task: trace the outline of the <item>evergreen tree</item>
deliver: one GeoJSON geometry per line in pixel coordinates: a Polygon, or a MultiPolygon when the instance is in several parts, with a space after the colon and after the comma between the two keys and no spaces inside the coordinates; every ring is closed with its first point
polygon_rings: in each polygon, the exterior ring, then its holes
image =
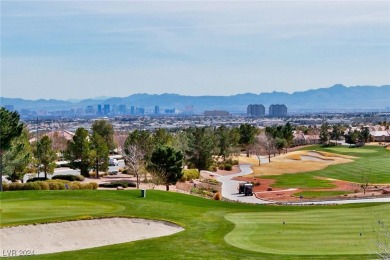
{"type": "Polygon", "coordinates": [[[94,133],[92,136],[91,155],[91,159],[93,164],[92,167],[95,171],[96,173],[96,177],[99,178],[99,171],[106,171],[108,170],[109,162],[109,150],[106,142],[98,133],[94,133]]]}
{"type": "Polygon", "coordinates": [[[43,136],[36,144],[35,150],[34,151],[34,155],[36,159],[38,167],[37,166],[38,173],[43,170],[45,178],[47,178],[47,173],[53,173],[56,165],[55,162],[57,156],[55,152],[52,148],[52,143],[51,139],[47,136],[43,136]]]}
{"type": "Polygon", "coordinates": [[[89,177],[89,171],[91,167],[94,163],[92,151],[92,145],[90,140],[89,135],[87,130],[83,128],[78,128],[72,140],[68,142],[67,146],[67,150],[65,152],[65,159],[70,161],[71,169],[80,169],[80,174],[86,177],[89,177]]]}
{"type": "Polygon", "coordinates": [[[102,120],[96,120],[92,125],[92,135],[97,134],[98,134],[104,139],[109,150],[114,150],[115,148],[114,137],[113,139],[114,134],[113,125],[107,120],[102,120]]]}
{"type": "Polygon", "coordinates": [[[3,156],[6,151],[10,149],[11,145],[13,139],[19,137],[21,134],[23,129],[23,125],[20,121],[20,115],[16,112],[12,112],[2,107],[0,109],[0,192],[3,191],[2,183],[3,169],[3,156]]]}
{"type": "Polygon", "coordinates": [[[321,125],[319,137],[320,139],[320,141],[323,145],[328,144],[330,135],[329,134],[329,124],[327,123],[325,123],[321,125]]]}
{"type": "Polygon", "coordinates": [[[215,137],[213,133],[212,129],[204,127],[202,128],[191,128],[187,130],[188,137],[189,141],[189,148],[187,154],[188,161],[191,167],[193,167],[199,170],[208,170],[211,165],[213,161],[212,155],[213,155],[215,147],[215,137]]]}
{"type": "Polygon", "coordinates": [[[164,145],[162,146],[158,146],[153,152],[151,156],[150,163],[148,168],[151,170],[154,175],[156,175],[159,180],[166,185],[166,190],[169,191],[169,186],[174,184],[183,176],[182,169],[182,161],[183,157],[182,153],[169,146],[164,145]]]}
{"type": "Polygon", "coordinates": [[[10,149],[6,151],[3,157],[4,172],[7,177],[10,181],[14,182],[18,180],[22,180],[24,175],[28,170],[33,158],[32,151],[28,138],[28,133],[26,129],[25,129],[20,136],[12,140],[10,149]]]}
{"type": "Polygon", "coordinates": [[[248,124],[241,124],[239,128],[240,139],[239,140],[239,144],[242,145],[246,152],[247,157],[249,157],[250,149],[251,145],[253,145],[255,140],[255,136],[257,132],[255,127],[248,124]]]}

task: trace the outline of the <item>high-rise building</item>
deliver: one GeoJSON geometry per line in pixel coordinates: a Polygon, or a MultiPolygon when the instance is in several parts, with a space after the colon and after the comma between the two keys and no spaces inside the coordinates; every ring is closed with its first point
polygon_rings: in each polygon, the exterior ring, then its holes
{"type": "Polygon", "coordinates": [[[110,105],[108,104],[104,104],[103,112],[105,116],[106,115],[110,113],[110,105]]]}
{"type": "Polygon", "coordinates": [[[85,110],[85,114],[87,114],[91,115],[95,114],[95,108],[94,110],[93,106],[87,106],[87,108],[85,110]]]}
{"type": "Polygon", "coordinates": [[[159,106],[155,106],[154,110],[154,114],[156,115],[160,114],[160,110],[159,106]]]}
{"type": "Polygon", "coordinates": [[[269,108],[269,116],[274,117],[282,117],[287,116],[287,107],[283,104],[271,104],[269,108]]]}
{"type": "Polygon", "coordinates": [[[100,104],[99,103],[98,108],[97,114],[100,115],[104,114],[103,113],[102,109],[102,105],[100,104]]]}
{"type": "Polygon", "coordinates": [[[254,117],[266,116],[265,115],[265,107],[261,104],[249,104],[247,108],[247,115],[254,117]]]}
{"type": "Polygon", "coordinates": [[[118,113],[123,114],[127,113],[126,112],[126,105],[122,104],[118,106],[118,113]]]}
{"type": "Polygon", "coordinates": [[[145,109],[144,108],[136,107],[136,114],[140,115],[144,115],[145,113],[145,109]]]}

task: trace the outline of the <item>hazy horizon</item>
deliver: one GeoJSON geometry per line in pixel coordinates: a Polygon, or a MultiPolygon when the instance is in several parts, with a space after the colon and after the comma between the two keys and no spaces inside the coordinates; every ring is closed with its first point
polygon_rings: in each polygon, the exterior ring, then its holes
{"type": "Polygon", "coordinates": [[[123,97],[138,93],[162,94],[167,93],[194,96],[224,96],[247,93],[282,92],[291,93],[312,89],[327,88],[339,83],[348,86],[366,85],[377,86],[390,85],[390,1],[315,1],[203,2],[87,1],[33,1],[3,0],[1,4],[1,96],[10,98],[39,99],[57,99],[61,100],[95,98],[100,96],[123,97]]]}

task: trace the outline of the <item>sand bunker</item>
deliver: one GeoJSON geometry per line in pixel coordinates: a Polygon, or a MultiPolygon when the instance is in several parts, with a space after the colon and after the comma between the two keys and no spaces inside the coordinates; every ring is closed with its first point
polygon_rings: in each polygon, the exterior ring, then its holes
{"type": "Polygon", "coordinates": [[[297,173],[320,170],[325,168],[330,165],[343,163],[347,163],[352,162],[355,157],[343,155],[320,151],[294,151],[287,154],[283,154],[275,157],[271,159],[272,163],[264,164],[259,167],[255,165],[253,166],[254,174],[248,175],[248,177],[252,177],[264,175],[277,175],[289,173],[297,173]]]}
{"type": "Polygon", "coordinates": [[[87,220],[45,224],[19,226],[3,228],[0,229],[0,239],[1,243],[0,248],[1,252],[3,252],[2,256],[15,256],[37,254],[43,254],[57,252],[76,250],[115,244],[169,235],[185,230],[183,228],[168,222],[139,219],[121,218],[107,218],[105,219],[87,220]]]}

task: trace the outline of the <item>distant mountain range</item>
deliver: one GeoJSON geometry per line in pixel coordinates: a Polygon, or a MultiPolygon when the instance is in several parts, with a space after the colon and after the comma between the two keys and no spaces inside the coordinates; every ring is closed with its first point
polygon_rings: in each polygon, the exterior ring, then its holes
{"type": "Polygon", "coordinates": [[[231,112],[246,112],[246,108],[248,104],[263,104],[267,111],[270,104],[285,104],[288,108],[289,112],[311,112],[361,110],[383,110],[390,107],[390,85],[378,86],[354,86],[348,87],[339,84],[328,88],[323,88],[292,93],[292,94],[281,92],[263,93],[257,94],[249,93],[227,96],[187,96],[175,94],[136,94],[125,97],[115,97],[104,99],[87,99],[79,101],[74,100],[68,101],[50,99],[28,100],[16,98],[10,98],[0,97],[0,106],[13,105],[16,110],[26,109],[35,110],[45,110],[49,111],[58,110],[67,110],[73,108],[85,108],[88,106],[94,106],[108,104],[112,107],[114,105],[118,106],[123,104],[130,108],[130,106],[140,107],[151,110],[156,106],[160,106],[160,109],[171,109],[175,108],[183,111],[186,106],[193,106],[195,112],[202,112],[205,110],[225,110],[231,112]]]}

